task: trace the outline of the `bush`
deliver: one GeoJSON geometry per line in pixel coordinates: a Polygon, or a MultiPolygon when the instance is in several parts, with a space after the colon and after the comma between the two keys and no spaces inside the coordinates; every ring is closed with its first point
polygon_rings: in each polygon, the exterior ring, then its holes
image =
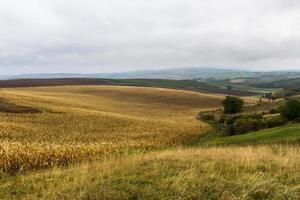
{"type": "Polygon", "coordinates": [[[249,118],[245,118],[243,119],[238,119],[234,122],[233,127],[234,130],[234,134],[241,134],[246,133],[250,131],[253,131],[255,125],[254,125],[256,120],[254,119],[249,118]]]}
{"type": "Polygon", "coordinates": [[[283,125],[287,123],[288,122],[287,119],[279,115],[280,116],[276,116],[266,117],[265,120],[266,123],[268,128],[271,128],[283,125]]]}
{"type": "Polygon", "coordinates": [[[278,108],[273,108],[275,109],[271,109],[269,112],[269,114],[276,114],[280,113],[280,109],[278,108]]]}
{"type": "Polygon", "coordinates": [[[294,99],[290,99],[286,101],[285,106],[284,104],[281,108],[281,116],[285,117],[286,118],[291,121],[292,120],[297,119],[295,118],[300,118],[300,102],[294,99]]]}
{"type": "Polygon", "coordinates": [[[299,117],[295,119],[292,121],[295,123],[300,123],[300,117],[299,117]]]}
{"type": "Polygon", "coordinates": [[[225,130],[230,135],[234,135],[243,134],[252,131],[257,131],[262,129],[275,127],[283,125],[287,123],[287,121],[284,117],[278,116],[273,116],[265,118],[261,117],[263,116],[259,114],[254,114],[252,115],[245,115],[235,116],[234,120],[231,119],[233,118],[228,118],[230,123],[228,123],[225,130]]]}
{"type": "Polygon", "coordinates": [[[263,117],[263,115],[259,113],[254,113],[256,114],[248,114],[236,115],[232,115],[228,117],[227,116],[226,122],[225,120],[226,125],[231,125],[238,119],[244,118],[245,120],[245,118],[258,119],[262,119],[263,117]]]}
{"type": "Polygon", "coordinates": [[[263,119],[257,119],[253,121],[253,130],[256,131],[263,129],[268,128],[267,122],[263,119]]]}
{"type": "Polygon", "coordinates": [[[257,131],[261,129],[267,128],[267,125],[264,119],[260,119],[244,118],[239,118],[241,119],[237,119],[233,124],[228,126],[227,129],[228,133],[232,135],[244,134],[245,133],[252,131],[257,131]]]}
{"type": "Polygon", "coordinates": [[[234,114],[242,111],[244,105],[244,101],[241,99],[237,97],[233,96],[227,96],[223,101],[222,103],[224,107],[224,113],[227,113],[234,114]]]}
{"type": "Polygon", "coordinates": [[[214,114],[210,113],[200,113],[200,119],[209,121],[214,120],[215,120],[215,118],[214,114]]]}
{"type": "Polygon", "coordinates": [[[221,115],[218,121],[218,123],[223,123],[221,124],[225,123],[226,119],[227,121],[227,115],[221,115]]]}
{"type": "Polygon", "coordinates": [[[235,135],[234,126],[233,125],[229,125],[225,127],[225,133],[231,136],[234,135],[235,135]]]}

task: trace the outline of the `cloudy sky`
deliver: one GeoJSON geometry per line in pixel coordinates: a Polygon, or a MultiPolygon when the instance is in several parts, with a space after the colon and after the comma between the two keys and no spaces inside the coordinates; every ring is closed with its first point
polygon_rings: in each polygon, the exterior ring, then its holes
{"type": "Polygon", "coordinates": [[[179,67],[214,66],[222,66],[242,69],[263,70],[300,69],[300,1],[294,0],[151,0],[0,0],[0,75],[11,74],[51,72],[105,72],[179,67]]]}

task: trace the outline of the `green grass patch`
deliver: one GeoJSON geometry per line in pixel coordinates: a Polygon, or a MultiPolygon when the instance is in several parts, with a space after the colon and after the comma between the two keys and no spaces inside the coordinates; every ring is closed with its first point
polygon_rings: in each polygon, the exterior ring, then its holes
{"type": "Polygon", "coordinates": [[[259,131],[241,135],[231,136],[222,137],[220,136],[209,139],[211,140],[206,141],[206,144],[252,144],[273,143],[292,143],[299,142],[300,140],[300,124],[289,124],[287,125],[278,127],[259,131]]]}

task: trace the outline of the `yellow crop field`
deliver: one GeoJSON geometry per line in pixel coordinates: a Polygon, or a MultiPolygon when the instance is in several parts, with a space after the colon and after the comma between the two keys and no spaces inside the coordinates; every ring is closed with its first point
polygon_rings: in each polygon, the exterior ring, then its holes
{"type": "Polygon", "coordinates": [[[197,113],[202,110],[218,109],[223,98],[221,95],[201,94],[193,92],[155,88],[108,86],[60,86],[58,87],[47,87],[4,89],[0,90],[0,168],[8,172],[64,165],[75,162],[87,160],[94,160],[108,154],[128,152],[132,150],[143,150],[151,148],[158,148],[175,145],[179,145],[185,142],[186,140],[210,130],[210,126],[196,119],[197,113]],[[26,112],[16,113],[1,109],[1,105],[22,106],[40,111],[35,113],[26,112]]]}

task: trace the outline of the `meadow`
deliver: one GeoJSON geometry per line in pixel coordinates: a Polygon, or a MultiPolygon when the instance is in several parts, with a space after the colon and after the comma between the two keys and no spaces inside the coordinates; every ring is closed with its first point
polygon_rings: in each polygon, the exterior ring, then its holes
{"type": "Polygon", "coordinates": [[[127,199],[221,199],[225,200],[232,199],[300,199],[300,160],[299,156],[300,148],[296,146],[278,145],[272,146],[219,147],[178,149],[173,149],[120,157],[104,159],[98,162],[77,165],[67,168],[56,168],[35,173],[27,173],[16,176],[3,175],[0,179],[0,199],[127,199]]]}
{"type": "Polygon", "coordinates": [[[263,144],[272,144],[276,143],[285,144],[291,143],[289,144],[299,144],[300,142],[300,124],[288,124],[286,125],[277,127],[258,131],[240,135],[222,137],[218,136],[212,137],[205,140],[206,145],[207,144],[220,145],[230,145],[234,144],[238,145],[263,144]]]}
{"type": "Polygon", "coordinates": [[[219,95],[213,95],[167,89],[154,88],[108,86],[60,86],[58,87],[46,87],[2,89],[0,93],[2,109],[0,113],[0,168],[6,172],[12,173],[17,172],[57,166],[67,165],[75,162],[95,160],[111,154],[122,154],[134,151],[142,151],[180,145],[197,136],[210,130],[210,126],[196,119],[198,111],[218,108],[223,97],[219,95]]]}

